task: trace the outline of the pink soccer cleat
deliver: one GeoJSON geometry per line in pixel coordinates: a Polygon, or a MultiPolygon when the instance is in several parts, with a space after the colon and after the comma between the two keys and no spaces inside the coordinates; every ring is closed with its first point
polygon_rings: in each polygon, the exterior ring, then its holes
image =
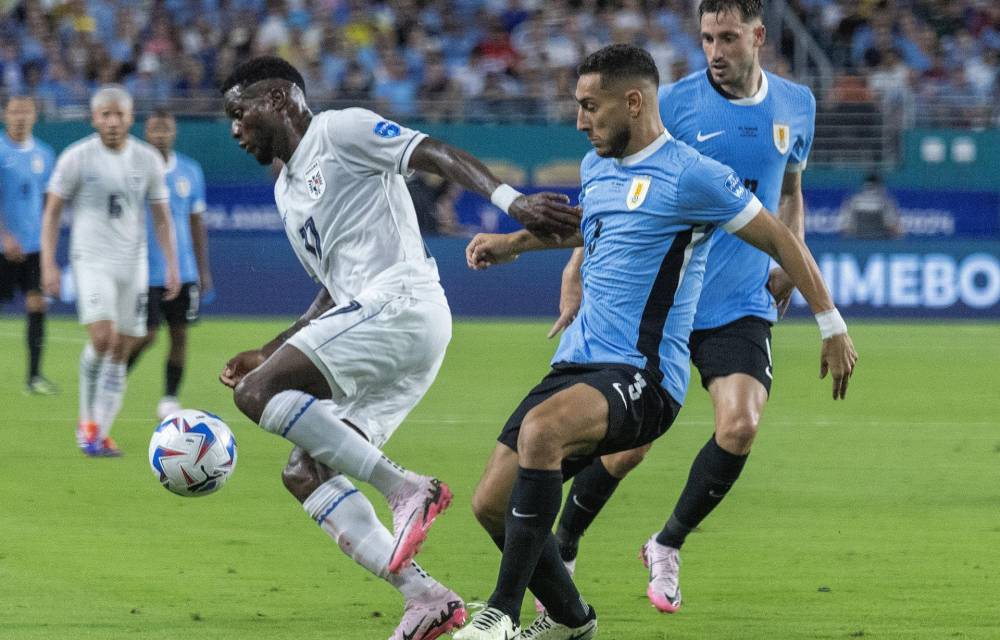
{"type": "Polygon", "coordinates": [[[640,553],[640,557],[649,571],[649,581],[647,589],[647,595],[654,608],[663,613],[674,613],[680,608],[682,600],[679,584],[680,554],[678,549],[662,545],[657,542],[654,534],[643,546],[640,553]]]}
{"type": "Polygon", "coordinates": [[[454,629],[461,627],[465,622],[467,615],[464,603],[458,595],[442,586],[437,586],[423,599],[407,600],[401,622],[389,640],[432,640],[454,629]]]}
{"type": "Polygon", "coordinates": [[[389,500],[393,516],[394,532],[394,548],[388,564],[388,570],[393,573],[398,573],[403,567],[407,566],[419,550],[434,519],[447,509],[452,499],[452,493],[448,486],[435,478],[420,476],[407,472],[410,477],[401,490],[389,500]]]}

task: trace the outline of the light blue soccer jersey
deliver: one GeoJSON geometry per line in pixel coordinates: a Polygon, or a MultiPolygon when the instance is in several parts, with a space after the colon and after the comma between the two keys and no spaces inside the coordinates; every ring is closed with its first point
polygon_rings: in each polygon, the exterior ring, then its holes
{"type": "MultiPolygon", "coordinates": [[[[814,135],[815,99],[808,88],[764,71],[760,91],[750,98],[734,99],[724,96],[704,69],[659,90],[660,114],[668,131],[700,152],[732,168],[769,211],[777,213],[784,173],[804,170],[814,135]]],[[[727,233],[717,233],[713,239],[707,263],[702,291],[694,322],[695,330],[718,327],[745,316],[757,316],[773,322],[777,316],[773,300],[766,287],[770,261],[767,255],[727,233]]]]}
{"type": "Polygon", "coordinates": [[[592,150],[581,164],[584,259],[582,269],[583,302],[576,318],[564,333],[552,362],[626,364],[645,369],[657,376],[664,389],[680,404],[684,400],[689,378],[688,340],[699,295],[710,238],[715,226],[737,231],[760,211],[762,205],[732,170],[696,151],[665,133],[643,151],[623,159],[601,158],[592,150]]]}
{"type": "MultiPolygon", "coordinates": [[[[204,176],[201,168],[196,161],[182,154],[174,153],[167,162],[166,181],[169,192],[169,204],[176,236],[180,278],[182,283],[198,283],[199,276],[190,225],[190,215],[203,213],[206,209],[204,176]]],[[[151,219],[147,223],[148,240],[149,286],[163,287],[165,283],[165,260],[156,238],[154,225],[151,219]]]]}
{"type": "Polygon", "coordinates": [[[54,166],[55,155],[51,147],[36,139],[29,139],[24,146],[16,144],[5,134],[0,136],[0,219],[5,229],[15,237],[25,253],[35,253],[40,251],[41,224],[46,186],[54,166]]]}

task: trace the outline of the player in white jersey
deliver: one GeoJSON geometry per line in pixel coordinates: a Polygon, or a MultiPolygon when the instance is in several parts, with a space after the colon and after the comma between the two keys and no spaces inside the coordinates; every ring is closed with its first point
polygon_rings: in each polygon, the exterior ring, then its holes
{"type": "Polygon", "coordinates": [[[88,327],[89,340],[80,359],[80,410],[77,440],[84,453],[93,456],[116,456],[121,454],[109,434],[124,397],[126,359],[146,330],[147,261],[146,202],[150,202],[156,235],[167,261],[166,289],[170,297],[176,296],[179,284],[173,229],[168,205],[163,163],[153,147],[127,134],[132,122],[132,98],[121,86],[108,85],[98,90],[91,99],[92,122],[98,133],[74,143],[59,156],[49,186],[42,227],[41,264],[43,289],[50,295],[59,295],[60,271],[56,258],[61,213],[65,203],[72,205],[73,217],[69,257],[75,280],[79,321],[88,327]]]}
{"type": "Polygon", "coordinates": [[[303,267],[322,287],[311,308],[291,327],[262,348],[241,353],[229,361],[219,378],[234,389],[234,400],[241,411],[265,429],[296,444],[283,475],[285,485],[317,523],[360,565],[396,587],[406,600],[403,618],[392,639],[430,640],[463,623],[466,614],[462,598],[428,576],[412,561],[432,522],[450,503],[451,491],[439,480],[404,470],[382,454],[381,447],[433,383],[451,336],[451,317],[434,261],[423,244],[404,176],[416,169],[432,172],[486,197],[534,231],[546,235],[569,235],[579,226],[579,213],[559,194],[522,195],[500,181],[473,156],[360,108],[312,114],[306,104],[303,78],[292,66],[279,58],[263,57],[241,64],[224,84],[225,111],[232,120],[232,132],[242,148],[264,165],[278,159],[285,163],[275,186],[275,199],[289,239],[303,267]],[[341,473],[372,485],[387,498],[393,514],[393,534],[380,523],[368,499],[341,473]]]}

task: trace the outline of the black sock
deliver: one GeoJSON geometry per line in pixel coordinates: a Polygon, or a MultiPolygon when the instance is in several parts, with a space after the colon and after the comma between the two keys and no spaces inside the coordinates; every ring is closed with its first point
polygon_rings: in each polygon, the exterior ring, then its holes
{"type": "Polygon", "coordinates": [[[702,521],[721,501],[738,478],[749,455],[736,455],[723,450],[717,443],[713,436],[697,455],[692,465],[687,482],[671,516],[663,529],[656,537],[658,543],[679,549],[690,531],[699,525],[702,521]]]}
{"type": "Polygon", "coordinates": [[[129,357],[126,364],[126,371],[130,373],[137,362],[140,356],[144,350],[140,348],[132,353],[129,357]]]}
{"type": "MultiPolygon", "coordinates": [[[[559,556],[558,547],[554,537],[548,536],[528,586],[531,591],[544,605],[550,616],[556,621],[571,627],[582,626],[589,619],[591,609],[583,599],[559,556]]],[[[505,536],[490,536],[501,551],[505,548],[505,536]]]]}
{"type": "Polygon", "coordinates": [[[166,373],[165,377],[166,383],[166,391],[165,395],[176,397],[177,395],[184,369],[183,364],[179,365],[173,364],[172,362],[168,361],[166,365],[166,373]]]}
{"type": "Polygon", "coordinates": [[[506,520],[504,549],[496,589],[489,599],[489,605],[507,613],[515,622],[519,621],[519,613],[527,585],[532,578],[546,542],[552,536],[551,529],[559,510],[561,500],[562,474],[557,470],[526,469],[519,466],[518,474],[512,489],[506,520]]]}
{"type": "Polygon", "coordinates": [[[40,312],[31,312],[27,314],[27,343],[29,355],[29,380],[40,374],[40,369],[41,353],[44,340],[44,320],[45,314],[40,312]]]}
{"type": "Polygon", "coordinates": [[[570,561],[576,558],[580,538],[612,496],[620,481],[609,473],[598,457],[586,468],[576,475],[562,510],[556,535],[559,544],[560,554],[564,561],[570,561]]]}

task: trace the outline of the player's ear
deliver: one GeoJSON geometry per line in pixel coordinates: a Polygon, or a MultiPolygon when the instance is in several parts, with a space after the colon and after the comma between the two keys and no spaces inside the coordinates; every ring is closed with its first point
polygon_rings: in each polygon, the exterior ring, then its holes
{"type": "Polygon", "coordinates": [[[761,47],[765,43],[766,37],[766,27],[762,23],[754,26],[754,43],[757,47],[761,47]]]}
{"type": "Polygon", "coordinates": [[[275,111],[283,111],[289,101],[288,91],[282,87],[272,87],[268,93],[268,100],[272,109],[275,111]]]}
{"type": "Polygon", "coordinates": [[[642,110],[644,104],[643,93],[639,88],[635,88],[626,92],[625,97],[626,103],[626,107],[630,117],[634,119],[638,118],[642,110]]]}

